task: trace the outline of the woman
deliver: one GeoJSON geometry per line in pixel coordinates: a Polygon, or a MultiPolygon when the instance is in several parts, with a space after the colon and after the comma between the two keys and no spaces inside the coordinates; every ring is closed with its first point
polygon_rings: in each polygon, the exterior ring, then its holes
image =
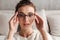
{"type": "Polygon", "coordinates": [[[49,37],[48,36],[49,34],[44,30],[43,26],[44,22],[42,18],[41,17],[37,15],[35,6],[34,5],[31,1],[30,3],[30,0],[22,0],[17,4],[16,9],[14,16],[10,19],[9,24],[9,31],[7,39],[8,40],[52,40],[50,36],[49,37]],[[37,23],[36,24],[36,28],[37,26],[38,31],[32,29],[34,28],[32,28],[33,22],[37,23]],[[16,25],[19,25],[19,29],[20,29],[17,34],[16,31],[18,26],[16,25]],[[50,37],[50,39],[48,38],[50,37]]]}

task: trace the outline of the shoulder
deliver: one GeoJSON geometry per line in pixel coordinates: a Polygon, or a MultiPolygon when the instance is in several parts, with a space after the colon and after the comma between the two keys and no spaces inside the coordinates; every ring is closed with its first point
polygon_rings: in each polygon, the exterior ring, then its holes
{"type": "Polygon", "coordinates": [[[34,30],[35,35],[36,33],[36,38],[38,36],[42,36],[40,31],[36,30],[34,30]]]}
{"type": "Polygon", "coordinates": [[[15,36],[19,36],[19,32],[17,32],[13,35],[15,36]]]}
{"type": "Polygon", "coordinates": [[[42,40],[42,36],[40,32],[41,31],[35,30],[34,31],[36,34],[35,39],[38,40],[42,40]]]}
{"type": "Polygon", "coordinates": [[[19,32],[16,32],[13,37],[15,39],[19,38],[19,32]]]}
{"type": "Polygon", "coordinates": [[[34,30],[34,34],[35,33],[40,35],[41,34],[40,31],[36,30],[34,30]]]}

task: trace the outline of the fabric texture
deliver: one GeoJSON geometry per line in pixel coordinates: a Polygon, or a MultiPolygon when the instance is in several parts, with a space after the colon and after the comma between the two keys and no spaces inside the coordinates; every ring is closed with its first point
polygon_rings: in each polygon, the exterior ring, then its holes
{"type": "Polygon", "coordinates": [[[20,36],[19,33],[17,33],[14,35],[14,39],[19,40],[43,40],[42,37],[42,36],[38,30],[34,30],[34,31],[28,38],[20,36]]]}
{"type": "MultiPolygon", "coordinates": [[[[34,31],[28,38],[20,36],[19,33],[16,33],[13,38],[13,40],[43,40],[41,33],[37,30],[34,30],[34,31]]],[[[53,40],[50,34],[47,32],[47,34],[48,40],[53,40]]],[[[7,39],[6,38],[6,40],[7,40],[7,39]]]]}
{"type": "Polygon", "coordinates": [[[5,11],[7,10],[3,11],[0,11],[0,34],[5,35],[7,35],[9,30],[9,21],[13,15],[15,13],[11,11],[5,11]]]}
{"type": "Polygon", "coordinates": [[[53,40],[60,40],[60,37],[59,36],[55,36],[51,35],[53,40]]]}
{"type": "Polygon", "coordinates": [[[51,15],[47,17],[49,24],[51,32],[50,33],[55,36],[59,36],[60,38],[60,15],[51,15]]]}

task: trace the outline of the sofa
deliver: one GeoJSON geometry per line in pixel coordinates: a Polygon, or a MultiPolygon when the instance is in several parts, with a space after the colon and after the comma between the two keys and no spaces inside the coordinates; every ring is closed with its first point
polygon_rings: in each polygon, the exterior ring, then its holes
{"type": "MultiPolygon", "coordinates": [[[[60,40],[60,10],[45,10],[43,9],[36,12],[43,18],[44,22],[44,27],[45,31],[46,31],[50,34],[53,39],[54,40],[60,40]]],[[[4,40],[8,33],[9,29],[9,24],[8,23],[10,19],[14,14],[15,13],[14,10],[0,10],[0,40],[4,40]]],[[[34,24],[32,25],[34,26],[33,29],[36,29],[36,25],[34,24]]]]}

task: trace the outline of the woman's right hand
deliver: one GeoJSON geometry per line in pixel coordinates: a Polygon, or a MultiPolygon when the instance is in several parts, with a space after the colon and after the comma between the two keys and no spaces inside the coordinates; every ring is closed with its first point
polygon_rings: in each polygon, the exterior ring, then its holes
{"type": "Polygon", "coordinates": [[[17,31],[18,23],[18,16],[17,18],[18,12],[16,12],[13,17],[9,20],[9,32],[8,33],[7,40],[13,40],[13,36],[16,31],[17,31]]]}
{"type": "Polygon", "coordinates": [[[17,32],[15,31],[17,31],[18,21],[18,16],[17,18],[18,13],[17,11],[11,19],[10,18],[9,25],[9,31],[17,32]]]}

